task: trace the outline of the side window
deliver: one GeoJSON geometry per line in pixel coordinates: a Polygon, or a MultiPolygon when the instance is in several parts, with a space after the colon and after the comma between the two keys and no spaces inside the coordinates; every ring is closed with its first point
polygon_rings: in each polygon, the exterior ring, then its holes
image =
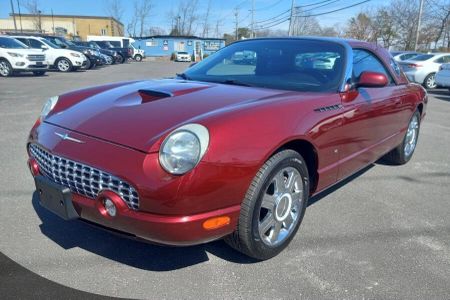
{"type": "Polygon", "coordinates": [[[23,38],[15,38],[24,44],[28,46],[30,46],[28,40],[29,39],[23,38]]]}
{"type": "Polygon", "coordinates": [[[450,61],[450,56],[443,56],[441,57],[434,61],[437,63],[449,63],[450,61]]]}
{"type": "Polygon", "coordinates": [[[353,78],[358,79],[362,72],[368,71],[382,73],[386,75],[388,79],[389,83],[393,83],[394,81],[392,77],[387,70],[380,60],[371,53],[365,50],[359,49],[353,49],[353,78]]]}
{"type": "Polygon", "coordinates": [[[40,42],[40,41],[32,39],[29,40],[30,44],[30,47],[33,48],[40,49],[43,44],[43,43],[40,42]]]}

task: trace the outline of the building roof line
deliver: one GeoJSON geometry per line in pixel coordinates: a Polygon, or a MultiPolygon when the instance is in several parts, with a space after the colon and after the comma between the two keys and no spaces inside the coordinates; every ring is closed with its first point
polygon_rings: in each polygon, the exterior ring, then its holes
{"type": "Polygon", "coordinates": [[[150,36],[136,37],[137,36],[131,37],[136,40],[151,39],[157,38],[161,39],[163,38],[168,39],[172,39],[176,38],[181,39],[188,39],[207,40],[226,40],[222,38],[212,38],[204,37],[206,38],[196,36],[182,35],[183,36],[165,35],[154,35],[150,36]]]}
{"type": "MultiPolygon", "coordinates": [[[[111,16],[97,16],[77,15],[64,15],[52,14],[54,15],[48,14],[40,14],[41,17],[53,17],[51,16],[58,18],[80,18],[99,19],[106,19],[110,20],[111,19],[123,26],[124,26],[124,24],[115,18],[111,16]]],[[[11,13],[9,14],[12,18],[13,16],[20,17],[18,16],[25,17],[34,17],[38,15],[33,14],[21,13],[20,16],[17,12],[13,14],[11,13]]]]}

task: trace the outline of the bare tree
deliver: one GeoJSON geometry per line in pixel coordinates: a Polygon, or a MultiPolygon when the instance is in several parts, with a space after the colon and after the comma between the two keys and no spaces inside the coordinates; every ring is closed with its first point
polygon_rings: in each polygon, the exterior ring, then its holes
{"type": "MultiPolygon", "coordinates": [[[[105,2],[106,8],[106,12],[107,10],[108,15],[114,18],[120,22],[122,22],[123,15],[125,10],[122,4],[121,0],[108,0],[105,2]]],[[[122,28],[119,25],[118,32],[118,33],[121,37],[123,34],[122,28]]]]}
{"type": "Polygon", "coordinates": [[[134,1],[133,4],[133,15],[130,21],[127,26],[127,31],[129,36],[136,37],[136,29],[138,21],[139,13],[139,3],[136,1],[134,1]]]}
{"type": "Polygon", "coordinates": [[[33,15],[32,20],[34,26],[37,31],[42,32],[42,28],[41,15],[40,17],[41,11],[39,7],[39,3],[38,0],[31,0],[27,2],[24,5],[27,10],[29,14],[33,15]]]}
{"type": "Polygon", "coordinates": [[[137,21],[139,24],[139,32],[140,32],[139,36],[142,37],[144,34],[144,29],[146,25],[146,22],[151,13],[153,6],[152,0],[141,0],[140,3],[138,7],[137,16],[137,21]]]}
{"type": "Polygon", "coordinates": [[[394,44],[395,40],[398,36],[398,30],[397,21],[393,15],[392,10],[387,7],[379,7],[372,18],[372,26],[373,32],[376,40],[381,39],[384,47],[389,48],[394,44]]]}
{"type": "Polygon", "coordinates": [[[177,35],[194,35],[196,31],[197,19],[198,21],[199,17],[197,13],[198,9],[198,0],[192,0],[190,1],[184,0],[179,3],[176,11],[172,10],[168,12],[168,16],[172,23],[172,27],[171,32],[177,35]]]}
{"type": "Polygon", "coordinates": [[[205,13],[204,18],[203,28],[202,37],[207,37],[209,34],[209,26],[210,28],[209,21],[211,6],[211,0],[209,0],[208,3],[207,8],[205,13]]]}
{"type": "Polygon", "coordinates": [[[390,4],[390,8],[393,17],[396,21],[397,25],[397,35],[398,33],[397,45],[401,48],[405,50],[410,50],[414,49],[416,28],[417,28],[418,16],[419,9],[417,1],[392,0],[390,4]]]}
{"type": "Polygon", "coordinates": [[[310,16],[307,14],[303,13],[301,9],[296,9],[293,19],[292,25],[293,31],[293,35],[319,35],[321,30],[320,24],[314,16],[310,16]]]}
{"type": "Polygon", "coordinates": [[[345,35],[350,38],[366,41],[373,41],[374,37],[372,27],[372,21],[370,17],[365,13],[361,12],[355,17],[350,18],[345,35]]]}

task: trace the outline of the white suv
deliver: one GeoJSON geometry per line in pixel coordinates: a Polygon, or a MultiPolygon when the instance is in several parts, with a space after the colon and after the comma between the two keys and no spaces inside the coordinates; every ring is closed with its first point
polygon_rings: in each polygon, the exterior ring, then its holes
{"type": "Polygon", "coordinates": [[[4,36],[0,36],[0,76],[5,77],[11,76],[13,73],[22,72],[31,72],[37,76],[41,76],[45,74],[48,68],[45,55],[39,50],[30,49],[22,43],[10,37],[4,36]]]}
{"type": "Polygon", "coordinates": [[[63,49],[57,45],[41,37],[25,36],[12,36],[32,49],[40,49],[45,52],[49,66],[63,72],[75,71],[80,68],[87,63],[87,58],[83,53],[73,50],[63,49]]]}

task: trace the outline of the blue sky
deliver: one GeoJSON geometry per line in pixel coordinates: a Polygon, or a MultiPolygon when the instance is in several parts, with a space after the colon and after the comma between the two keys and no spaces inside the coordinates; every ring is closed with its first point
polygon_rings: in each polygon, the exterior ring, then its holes
{"type": "MultiPolygon", "coordinates": [[[[107,15],[106,6],[108,0],[38,0],[42,11],[46,14],[53,10],[54,14],[100,15],[107,15]]],[[[251,9],[251,0],[211,0],[212,10],[211,23],[215,24],[217,19],[221,20],[220,32],[232,32],[234,27],[234,7],[239,6],[240,24],[245,25],[250,24],[249,10],[251,9]]],[[[316,17],[321,25],[332,26],[336,24],[345,25],[348,18],[363,10],[380,5],[387,2],[382,0],[371,0],[370,2],[345,10],[322,16],[316,17]]],[[[291,5],[291,0],[255,0],[255,21],[268,19],[277,15],[289,9],[291,5]]],[[[181,0],[153,0],[154,6],[152,14],[148,21],[148,26],[153,26],[165,28],[168,32],[171,22],[168,17],[168,11],[176,7],[181,0]]],[[[331,1],[328,5],[311,10],[309,13],[318,13],[325,12],[351,5],[359,2],[363,0],[341,0],[331,1]]],[[[125,9],[124,17],[122,21],[126,25],[132,17],[133,11],[133,0],[121,0],[125,9]]],[[[10,0],[0,0],[0,18],[6,18],[11,11],[10,6],[10,0]]],[[[296,0],[296,5],[306,5],[321,2],[325,0],[296,0]]],[[[207,0],[199,0],[199,13],[203,14],[209,1],[207,0]]],[[[271,29],[287,29],[288,21],[273,28],[271,29]]],[[[22,5],[28,0],[18,0],[22,5]]],[[[16,8],[17,0],[12,0],[16,8]]],[[[26,12],[26,8],[22,7],[22,12],[26,12]]],[[[314,7],[309,5],[308,9],[314,7]]]]}

